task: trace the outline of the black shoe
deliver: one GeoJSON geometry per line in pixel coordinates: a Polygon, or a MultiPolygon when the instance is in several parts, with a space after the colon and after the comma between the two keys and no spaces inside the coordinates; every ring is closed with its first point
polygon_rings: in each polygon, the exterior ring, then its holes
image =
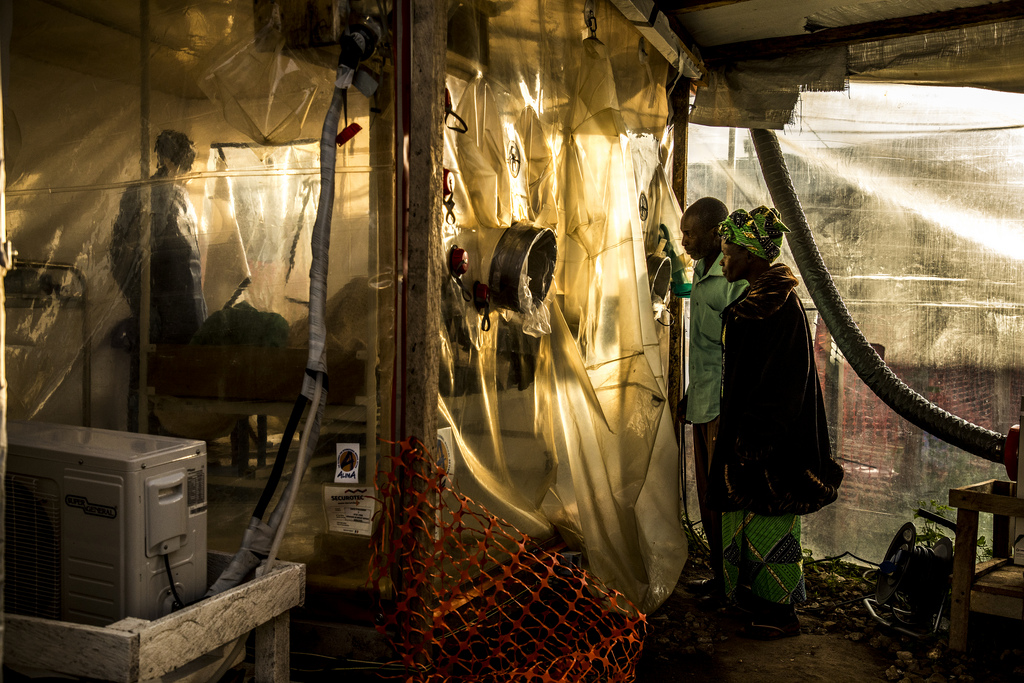
{"type": "Polygon", "coordinates": [[[695,595],[701,596],[712,595],[720,592],[720,587],[719,582],[712,578],[706,579],[698,579],[687,581],[685,587],[687,591],[695,595]]]}
{"type": "Polygon", "coordinates": [[[695,605],[700,611],[707,612],[717,611],[730,606],[729,602],[722,593],[714,592],[698,597],[695,601],[695,605]]]}

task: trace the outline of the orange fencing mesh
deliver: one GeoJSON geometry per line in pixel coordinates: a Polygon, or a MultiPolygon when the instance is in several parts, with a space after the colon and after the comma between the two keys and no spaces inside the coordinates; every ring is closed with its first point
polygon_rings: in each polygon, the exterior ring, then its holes
{"type": "Polygon", "coordinates": [[[386,577],[397,579],[394,605],[382,610],[383,618],[378,628],[391,640],[410,681],[513,681],[536,682],[571,681],[632,681],[646,631],[646,620],[622,594],[602,586],[598,580],[557,552],[546,549],[464,496],[443,488],[445,472],[437,466],[422,443],[414,438],[402,442],[400,455],[393,461],[381,489],[383,511],[370,568],[372,582],[379,587],[386,577]]]}

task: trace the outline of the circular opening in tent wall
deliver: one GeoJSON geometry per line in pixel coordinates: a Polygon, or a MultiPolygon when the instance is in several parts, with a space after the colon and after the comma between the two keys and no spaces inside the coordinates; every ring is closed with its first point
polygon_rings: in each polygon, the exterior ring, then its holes
{"type": "Polygon", "coordinates": [[[647,267],[652,298],[656,296],[663,300],[667,300],[668,295],[671,282],[671,262],[669,258],[652,255],[647,258],[647,267]]]}
{"type": "Polygon", "coordinates": [[[555,232],[548,228],[539,228],[521,223],[504,230],[495,247],[490,269],[491,300],[493,305],[520,313],[527,313],[544,300],[552,283],[557,257],[557,242],[555,232]],[[533,302],[528,301],[524,292],[527,287],[533,302]]]}

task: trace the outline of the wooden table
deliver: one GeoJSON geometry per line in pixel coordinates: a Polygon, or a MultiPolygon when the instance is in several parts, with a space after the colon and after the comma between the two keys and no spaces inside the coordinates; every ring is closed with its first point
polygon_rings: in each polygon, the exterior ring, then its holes
{"type": "Polygon", "coordinates": [[[963,652],[967,646],[969,616],[971,611],[1024,620],[1024,565],[1014,565],[1010,557],[1011,547],[1008,531],[1008,521],[1010,517],[1024,518],[1024,499],[1016,498],[1016,484],[1008,481],[991,480],[968,486],[949,490],[949,504],[957,509],[957,526],[953,560],[952,597],[950,615],[949,648],[963,652]],[[979,512],[994,514],[993,560],[976,564],[979,512]]]}
{"type": "MultiPolygon", "coordinates": [[[[255,680],[259,683],[287,683],[290,679],[289,609],[303,604],[305,596],[305,564],[280,562],[267,574],[253,579],[234,588],[152,621],[130,617],[102,627],[9,614],[5,614],[4,663],[18,667],[47,670],[78,677],[123,683],[135,683],[159,679],[199,683],[207,681],[224,658],[209,655],[256,630],[255,680]]],[[[208,575],[216,578],[229,555],[211,552],[208,575]]]]}

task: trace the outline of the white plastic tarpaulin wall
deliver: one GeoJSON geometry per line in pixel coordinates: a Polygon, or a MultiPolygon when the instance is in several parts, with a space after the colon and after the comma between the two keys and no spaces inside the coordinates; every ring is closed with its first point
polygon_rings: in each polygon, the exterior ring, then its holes
{"type": "MultiPolygon", "coordinates": [[[[1024,222],[1020,215],[1024,136],[1015,113],[1022,104],[1021,95],[979,90],[852,82],[846,93],[803,93],[798,118],[779,138],[797,192],[823,259],[856,323],[900,379],[940,407],[975,424],[1002,433],[1019,420],[1024,383],[1021,330],[1024,222]]],[[[832,440],[847,473],[837,503],[810,517],[804,527],[805,543],[818,554],[833,555],[848,551],[878,562],[900,525],[911,520],[918,506],[946,505],[949,489],[1007,475],[1003,468],[944,443],[897,417],[852,372],[816,315],[806,289],[801,296],[816,331],[816,357],[824,391],[832,440]]],[[[691,129],[689,200],[704,196],[733,197],[731,208],[750,208],[770,201],[747,131],[695,126],[691,129]],[[736,134],[735,156],[729,158],[729,134],[736,134]]]]}
{"type": "MultiPolygon", "coordinates": [[[[335,52],[299,47],[255,15],[253,2],[82,3],[77,9],[30,0],[15,6],[9,105],[9,222],[24,267],[8,280],[18,304],[8,308],[11,417],[161,431],[209,441],[211,548],[234,551],[259,494],[284,423],[302,377],[310,228],[317,206],[319,129],[333,85],[335,52]],[[125,194],[138,193],[142,214],[163,188],[174,188],[177,228],[198,254],[207,319],[189,343],[166,344],[146,324],[146,306],[134,312],[118,286],[112,236],[125,194]],[[152,177],[164,162],[153,144],[165,129],[185,134],[195,148],[194,165],[152,177]]],[[[659,343],[667,332],[664,302],[651,297],[647,262],[678,253],[678,211],[663,168],[669,66],[611,4],[598,1],[592,33],[582,14],[583,2],[453,6],[449,23],[448,82],[453,110],[443,133],[452,189],[445,245],[469,249],[468,291],[476,278],[492,287],[484,316],[453,280],[445,283],[439,426],[454,436],[449,483],[542,542],[561,536],[584,555],[595,574],[646,612],[669,596],[687,554],[679,519],[677,460],[659,343]],[[503,275],[493,282],[487,267],[496,262],[503,275]]],[[[327,303],[329,398],[320,440],[279,556],[308,564],[311,586],[342,601],[365,586],[378,434],[390,434],[394,299],[392,104],[387,83],[371,98],[350,89],[345,117],[363,130],[339,150],[327,303]]],[[[318,600],[308,608],[331,614],[331,600],[318,600]]],[[[130,269],[144,294],[145,271],[130,269]]]]}
{"type": "Polygon", "coordinates": [[[678,518],[677,454],[665,389],[667,362],[659,352],[659,327],[648,280],[647,258],[672,246],[678,254],[679,209],[667,187],[660,144],[668,117],[665,90],[667,64],[609,4],[596,3],[595,25],[588,29],[580,2],[517,4],[487,15],[464,4],[455,10],[450,37],[448,84],[454,113],[447,118],[445,165],[453,186],[445,246],[468,251],[468,271],[449,281],[445,294],[441,410],[458,443],[450,478],[459,489],[523,531],[542,539],[558,531],[571,548],[582,550],[589,569],[646,611],[660,604],[672,590],[687,553],[678,518]],[[496,285],[495,270],[516,259],[499,235],[526,230],[551,231],[553,249],[533,248],[519,282],[529,290],[540,276],[551,281],[528,310],[474,306],[475,284],[496,285]]]}
{"type": "MultiPolygon", "coordinates": [[[[338,49],[301,47],[254,14],[254,2],[47,3],[28,0],[14,6],[9,85],[4,83],[10,176],[7,220],[20,260],[6,280],[11,417],[123,430],[140,422],[138,404],[129,395],[142,384],[142,429],[208,440],[211,549],[234,551],[262,488],[305,369],[311,230],[319,194],[320,164],[317,141],[334,85],[338,49]],[[198,251],[207,319],[189,343],[167,344],[152,336],[140,349],[139,321],[113,275],[121,263],[113,235],[125,196],[137,193],[135,224],[153,231],[167,212],[159,202],[146,202],[173,187],[175,224],[198,251]],[[196,155],[190,169],[153,179],[162,161],[155,142],[163,131],[176,131],[189,139],[196,155]]],[[[353,523],[359,533],[340,533],[329,527],[322,488],[335,483],[339,443],[362,455],[350,487],[373,491],[378,421],[389,421],[393,269],[377,252],[389,253],[394,159],[390,98],[372,99],[351,88],[342,124],[358,123],[362,131],[338,150],[331,262],[327,285],[328,365],[334,382],[311,471],[304,484],[280,555],[308,563],[311,575],[333,579],[326,592],[337,594],[339,584],[365,585],[368,524],[353,523]]],[[[144,280],[139,263],[126,268],[139,287],[144,280]]],[[[142,239],[142,263],[153,256],[142,239]]]]}

